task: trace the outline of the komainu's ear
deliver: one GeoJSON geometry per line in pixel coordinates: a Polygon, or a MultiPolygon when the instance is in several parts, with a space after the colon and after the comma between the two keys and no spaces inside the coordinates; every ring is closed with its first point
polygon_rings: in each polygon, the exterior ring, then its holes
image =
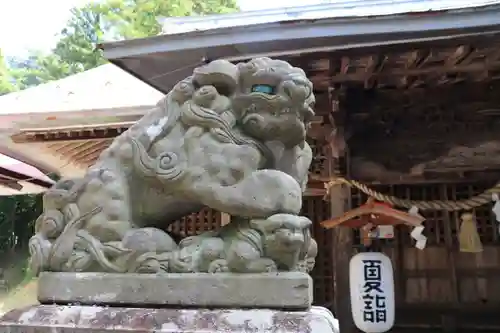
{"type": "Polygon", "coordinates": [[[250,221],[250,225],[254,228],[266,234],[269,233],[273,232],[273,231],[282,227],[286,218],[287,214],[275,214],[266,219],[254,219],[250,221]]]}
{"type": "Polygon", "coordinates": [[[229,95],[233,94],[237,87],[239,82],[239,70],[237,66],[225,60],[216,60],[194,69],[193,82],[198,86],[210,85],[216,87],[219,93],[223,95],[229,95]]]}

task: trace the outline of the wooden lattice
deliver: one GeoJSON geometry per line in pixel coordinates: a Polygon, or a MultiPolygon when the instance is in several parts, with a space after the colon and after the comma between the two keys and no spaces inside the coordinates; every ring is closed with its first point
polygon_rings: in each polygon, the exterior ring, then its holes
{"type": "Polygon", "coordinates": [[[310,168],[310,173],[319,176],[324,176],[327,169],[327,165],[328,163],[327,158],[324,153],[321,143],[316,140],[309,139],[308,142],[311,147],[313,154],[313,159],[310,168]]]}
{"type": "Polygon", "coordinates": [[[169,226],[168,231],[175,235],[183,237],[196,235],[206,231],[212,230],[220,228],[221,224],[221,213],[215,210],[207,208],[203,208],[200,212],[191,214],[182,218],[180,221],[174,223],[169,226]]]}
{"type": "MultiPolygon", "coordinates": [[[[443,306],[464,308],[479,306],[500,306],[500,289],[497,282],[497,277],[500,273],[500,254],[498,225],[491,210],[492,204],[479,207],[475,211],[478,231],[485,250],[480,254],[463,253],[459,252],[457,237],[460,221],[460,212],[446,212],[442,211],[420,212],[426,219],[424,233],[428,239],[426,248],[422,251],[415,248],[407,227],[396,227],[394,239],[382,241],[382,251],[391,257],[394,266],[398,306],[406,307],[410,305],[443,306]]],[[[402,185],[379,187],[379,191],[407,199],[422,200],[460,200],[481,192],[493,184],[490,183],[463,183],[459,184],[434,184],[406,186],[402,185]]],[[[356,206],[364,202],[365,196],[353,189],[352,194],[352,205],[356,206]]]]}

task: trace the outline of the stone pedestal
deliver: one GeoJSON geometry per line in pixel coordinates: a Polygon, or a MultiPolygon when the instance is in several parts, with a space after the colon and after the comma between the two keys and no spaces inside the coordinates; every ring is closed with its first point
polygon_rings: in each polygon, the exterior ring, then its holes
{"type": "Polygon", "coordinates": [[[0,319],[0,332],[17,333],[75,333],[79,332],[100,333],[110,332],[173,333],[220,333],[224,332],[239,333],[338,333],[337,321],[327,309],[312,306],[312,280],[307,274],[291,272],[289,273],[249,274],[171,274],[165,275],[86,273],[44,273],[40,276],[38,298],[42,304],[10,311],[0,319]]]}
{"type": "Polygon", "coordinates": [[[162,309],[83,306],[40,305],[8,312],[0,321],[0,332],[17,333],[74,333],[78,332],[101,333],[109,332],[146,333],[180,333],[184,332],[197,333],[267,333],[271,332],[282,333],[337,333],[332,315],[326,309],[313,307],[306,311],[284,311],[265,309],[251,309],[247,310],[227,309],[210,310],[206,309],[162,309]]]}
{"type": "Polygon", "coordinates": [[[307,309],[311,306],[313,298],[312,278],[307,273],[293,272],[258,274],[235,274],[231,273],[211,274],[203,273],[158,275],[150,274],[73,273],[57,273],[43,272],[40,277],[38,283],[38,300],[43,304],[51,303],[64,304],[128,306],[135,305],[150,307],[161,306],[216,308],[268,308],[302,310],[307,309]]]}

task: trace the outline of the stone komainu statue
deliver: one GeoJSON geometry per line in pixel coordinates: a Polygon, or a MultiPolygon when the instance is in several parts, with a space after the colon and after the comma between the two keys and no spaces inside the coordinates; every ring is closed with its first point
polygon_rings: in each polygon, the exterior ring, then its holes
{"type": "Polygon", "coordinates": [[[36,233],[30,241],[32,271],[146,272],[231,272],[310,271],[314,265],[317,248],[309,230],[312,221],[298,215],[301,208],[312,152],[305,140],[307,125],[313,115],[314,96],[311,83],[302,70],[283,61],[259,58],[235,65],[225,61],[215,61],[194,70],[193,75],[178,83],[158,105],[111,144],[81,179],[61,180],[44,195],[44,212],[36,221],[36,233]],[[186,214],[198,211],[205,206],[230,214],[233,221],[219,230],[184,239],[178,245],[163,229],[186,214]]]}

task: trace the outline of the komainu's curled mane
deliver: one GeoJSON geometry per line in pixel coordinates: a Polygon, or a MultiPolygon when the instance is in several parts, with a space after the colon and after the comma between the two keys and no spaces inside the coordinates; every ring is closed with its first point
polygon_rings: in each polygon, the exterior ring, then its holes
{"type": "Polygon", "coordinates": [[[195,69],[193,75],[180,82],[150,112],[114,141],[82,179],[61,181],[45,194],[44,211],[37,222],[36,233],[30,245],[35,270],[146,271],[167,270],[166,266],[148,268],[147,262],[165,262],[179,248],[162,229],[181,217],[205,206],[230,214],[240,221],[258,220],[265,224],[270,216],[296,216],[300,209],[312,153],[305,140],[307,125],[313,114],[314,97],[311,83],[303,71],[283,61],[266,58],[260,58],[236,65],[220,60],[195,69]],[[151,253],[160,253],[166,258],[147,261],[151,253]]]}

